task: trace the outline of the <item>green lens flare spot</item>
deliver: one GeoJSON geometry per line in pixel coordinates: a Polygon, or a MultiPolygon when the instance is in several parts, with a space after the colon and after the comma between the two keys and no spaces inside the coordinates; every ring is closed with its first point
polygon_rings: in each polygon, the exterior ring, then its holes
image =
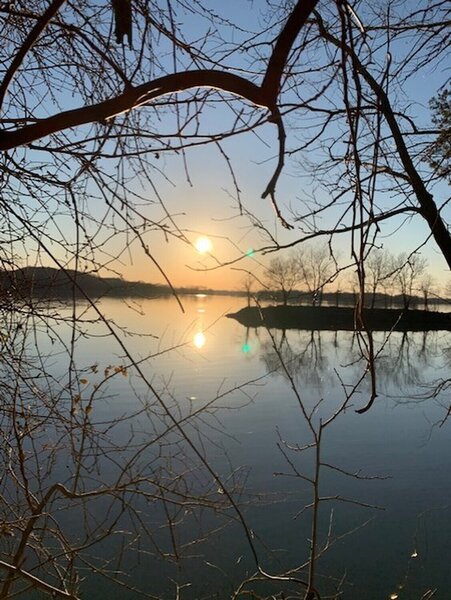
{"type": "Polygon", "coordinates": [[[245,343],[244,345],[243,343],[242,349],[243,353],[247,354],[249,353],[251,349],[249,344],[245,343]]]}

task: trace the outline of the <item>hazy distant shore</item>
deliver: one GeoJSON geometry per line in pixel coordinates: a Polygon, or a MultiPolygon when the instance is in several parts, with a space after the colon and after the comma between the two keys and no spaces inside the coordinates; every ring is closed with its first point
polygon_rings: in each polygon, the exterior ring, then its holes
{"type": "MultiPolygon", "coordinates": [[[[15,299],[39,298],[44,299],[69,299],[73,297],[95,299],[104,297],[121,298],[149,299],[173,296],[174,292],[178,295],[188,295],[199,294],[242,297],[251,302],[251,296],[261,301],[281,302],[280,292],[273,290],[261,290],[251,294],[244,290],[221,290],[198,287],[176,287],[172,289],[167,285],[157,284],[139,281],[128,281],[118,277],[101,277],[96,274],[66,269],[58,269],[47,267],[25,267],[20,269],[0,271],[0,294],[15,299]]],[[[322,292],[323,305],[339,308],[353,307],[357,298],[354,293],[344,291],[336,292],[322,292]]],[[[401,296],[381,294],[375,294],[374,301],[375,307],[387,309],[401,305],[403,301],[401,296]]],[[[312,293],[294,290],[289,295],[289,307],[301,305],[312,305],[312,293]]],[[[410,302],[410,308],[418,308],[423,306],[422,298],[413,296],[410,302]]],[[[431,307],[439,307],[443,301],[439,298],[429,298],[428,302],[431,307]]]]}

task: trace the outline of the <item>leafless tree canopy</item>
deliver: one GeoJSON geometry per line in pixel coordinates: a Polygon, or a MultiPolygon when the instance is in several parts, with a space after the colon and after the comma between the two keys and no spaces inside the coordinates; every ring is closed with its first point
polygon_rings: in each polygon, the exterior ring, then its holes
{"type": "MultiPolygon", "coordinates": [[[[132,2],[131,15],[126,2],[92,4],[59,1],[3,3],[0,8],[3,24],[1,102],[2,116],[0,147],[3,152],[3,200],[7,214],[25,226],[32,220],[24,205],[50,218],[63,207],[77,223],[80,247],[88,260],[107,245],[105,234],[96,236],[92,203],[106,205],[116,229],[125,228],[130,236],[142,241],[144,251],[151,255],[142,230],[160,229],[184,239],[169,213],[155,223],[142,210],[143,200],[129,184],[134,174],[151,186],[154,201],[164,202],[158,193],[158,157],[165,152],[185,152],[189,146],[214,142],[272,123],[278,132],[278,157],[273,174],[262,186],[262,197],[270,197],[281,222],[289,228],[296,223],[300,231],[293,244],[306,237],[351,232],[353,257],[361,264],[387,218],[424,219],[445,260],[451,265],[451,243],[442,198],[433,196],[434,182],[442,172],[428,169],[426,150],[441,132],[427,125],[428,115],[418,118],[405,89],[413,77],[442,67],[447,47],[448,10],[445,4],[424,2],[413,10],[405,1],[375,6],[367,2],[350,5],[343,1],[321,4],[314,0],[304,0],[280,9],[260,3],[265,22],[241,23],[239,11],[233,19],[222,18],[208,2],[188,7],[178,3],[132,2]],[[275,192],[287,157],[298,162],[328,194],[327,202],[315,195],[295,209],[294,219],[289,219],[275,192]],[[208,132],[202,124],[202,109],[220,101],[236,115],[229,127],[208,132]],[[321,215],[331,213],[335,223],[321,228],[321,215]],[[130,48],[124,42],[126,36],[134,41],[130,48]]],[[[41,248],[50,235],[46,230],[39,238],[41,248]]],[[[66,244],[53,232],[53,241],[66,244]]]]}
{"type": "MultiPolygon", "coordinates": [[[[163,0],[22,0],[0,3],[1,42],[0,47],[0,259],[3,270],[34,263],[73,269],[73,299],[66,311],[5,296],[0,306],[3,328],[0,338],[1,447],[0,506],[1,561],[0,599],[27,595],[33,589],[52,597],[77,599],[82,582],[79,574],[88,571],[129,592],[156,598],[119,575],[111,557],[98,558],[97,549],[126,528],[118,562],[151,554],[175,562],[211,532],[199,532],[179,545],[176,527],[210,510],[240,526],[255,568],[233,597],[245,597],[250,586],[261,580],[296,586],[298,597],[318,598],[316,561],[334,540],[319,540],[319,506],[336,499],[318,493],[320,471],[334,468],[346,475],[353,475],[323,461],[321,443],[330,426],[345,413],[356,390],[345,389],[342,403],[322,421],[306,409],[281,345],[272,337],[271,361],[281,368],[292,389],[309,435],[306,446],[296,446],[281,438],[279,448],[293,474],[310,484],[312,528],[307,562],[298,568],[272,574],[262,566],[254,537],[236,501],[243,480],[234,470],[224,482],[207,461],[198,424],[230,390],[222,391],[201,411],[188,402],[182,407],[167,390],[157,389],[142,363],[133,356],[120,330],[92,303],[88,319],[76,303],[77,272],[114,270],[130,248],[137,247],[167,276],[151,240],[154,233],[190,242],[167,207],[159,185],[168,176],[161,156],[177,155],[189,181],[188,154],[191,148],[210,144],[221,156],[235,188],[238,209],[262,235],[261,254],[298,245],[313,238],[324,238],[328,257],[333,257],[336,236],[347,238],[358,285],[359,348],[372,379],[370,407],[377,394],[374,360],[377,354],[363,318],[368,273],[373,294],[387,275],[375,260],[386,222],[408,229],[413,221],[425,223],[427,231],[391,269],[407,302],[425,267],[416,253],[430,238],[451,267],[451,240],[446,214],[447,200],[442,197],[443,161],[437,157],[440,117],[433,118],[409,97],[419,76],[440,78],[449,45],[450,8],[444,2],[396,0],[356,1],[243,2],[243,13],[227,14],[219,2],[163,0]],[[279,223],[291,233],[281,243],[242,199],[233,161],[222,146],[225,140],[245,133],[271,129],[276,133],[275,161],[261,188],[262,201],[271,202],[279,223]],[[106,394],[110,379],[125,377],[132,369],[147,392],[136,415],[97,418],[92,405],[106,394]],[[116,343],[122,358],[115,366],[94,364],[82,373],[76,364],[76,347],[88,327],[98,327],[116,343]],[[287,166],[296,168],[308,187],[297,201],[278,194],[287,166]],[[65,348],[67,378],[59,379],[49,366],[51,353],[41,346],[42,337],[65,348]],[[299,472],[292,457],[313,451],[315,471],[311,477],[299,472]],[[205,113],[218,106],[228,117],[213,126],[204,124],[205,113]],[[81,523],[77,540],[66,533],[65,520],[81,523]],[[163,516],[161,528],[145,517],[154,511],[163,516]],[[106,516],[100,523],[94,515],[98,503],[106,516]],[[142,425],[149,437],[135,431],[136,418],[142,425]]],[[[312,257],[301,274],[314,293],[335,275],[321,268],[325,255],[312,257]]],[[[449,97],[434,88],[429,93],[440,101],[449,97]]],[[[284,287],[294,287],[298,270],[284,287]]],[[[424,279],[425,298],[431,285],[424,279]]]]}

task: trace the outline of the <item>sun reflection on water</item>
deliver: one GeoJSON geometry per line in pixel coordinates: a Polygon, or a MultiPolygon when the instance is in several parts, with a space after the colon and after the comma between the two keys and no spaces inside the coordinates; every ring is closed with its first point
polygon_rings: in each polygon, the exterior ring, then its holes
{"type": "Polygon", "coordinates": [[[204,347],[206,342],[206,338],[204,332],[200,331],[195,334],[193,338],[193,342],[196,348],[200,349],[204,347]]]}

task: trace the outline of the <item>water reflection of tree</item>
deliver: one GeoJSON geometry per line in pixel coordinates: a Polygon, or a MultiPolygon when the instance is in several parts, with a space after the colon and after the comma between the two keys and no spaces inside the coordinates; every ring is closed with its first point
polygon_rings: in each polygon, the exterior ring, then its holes
{"type": "Polygon", "coordinates": [[[172,564],[190,555],[228,520],[227,514],[244,482],[239,470],[223,468],[224,479],[220,479],[203,458],[210,432],[218,429],[215,406],[229,394],[240,392],[239,387],[224,389],[202,405],[173,398],[168,388],[156,388],[158,399],[147,390],[129,388],[129,370],[138,368],[146,378],[145,365],[163,350],[133,363],[125,356],[116,364],[103,365],[97,362],[82,369],[73,367],[64,377],[64,366],[75,357],[74,345],[94,329],[94,337],[100,322],[77,315],[76,328],[67,306],[53,310],[36,307],[32,313],[15,305],[11,310],[3,309],[0,342],[0,414],[1,432],[0,457],[2,468],[0,483],[0,566],[3,576],[0,582],[0,598],[27,597],[37,590],[51,597],[74,600],[92,592],[93,584],[120,587],[127,594],[146,596],[145,591],[127,573],[151,556],[172,564]],[[49,335],[60,344],[61,352],[57,357],[51,347],[45,351],[45,338],[49,335]],[[88,589],[78,573],[89,570],[91,582],[88,589]],[[211,524],[201,516],[210,511],[219,517],[211,524]],[[191,440],[200,439],[199,450],[186,441],[187,431],[191,440]],[[125,394],[119,408],[116,401],[117,390],[125,394]]]}
{"type": "MultiPolygon", "coordinates": [[[[358,471],[348,470],[341,465],[333,464],[324,448],[324,440],[328,435],[330,427],[345,414],[358,388],[347,390],[344,385],[337,397],[323,402],[323,397],[312,404],[306,401],[305,384],[309,379],[314,383],[319,383],[318,375],[326,370],[327,364],[322,348],[321,332],[297,332],[302,340],[300,353],[297,354],[295,344],[288,340],[287,332],[267,329],[267,339],[262,348],[262,357],[269,371],[283,374],[298,409],[301,427],[295,428],[294,439],[289,439],[277,428],[278,438],[277,446],[286,467],[273,475],[294,479],[303,490],[309,490],[310,500],[298,506],[293,516],[295,520],[306,518],[310,534],[307,548],[299,547],[297,553],[298,564],[288,569],[281,567],[275,575],[270,573],[259,564],[258,570],[242,581],[233,596],[233,600],[250,596],[255,599],[284,598],[302,598],[306,600],[319,600],[324,597],[337,599],[342,596],[345,577],[339,578],[327,577],[324,582],[319,574],[319,566],[324,556],[332,547],[370,522],[371,518],[363,520],[354,528],[344,533],[338,533],[334,515],[334,507],[343,503],[364,509],[381,510],[379,506],[337,493],[327,493],[325,483],[329,472],[341,478],[349,478],[357,480],[381,480],[387,477],[378,475],[368,475],[358,471]],[[311,377],[304,378],[300,373],[305,367],[314,364],[311,377]],[[277,592],[269,597],[267,590],[270,583],[277,585],[277,592]],[[260,596],[258,584],[265,581],[264,592],[260,596]],[[329,591],[320,592],[320,587],[329,591]]],[[[334,336],[332,346],[338,347],[338,336],[334,336]]]]}
{"type": "MultiPolygon", "coordinates": [[[[226,396],[244,391],[237,387],[221,391],[201,405],[172,396],[169,383],[160,389],[158,398],[137,388],[134,408],[125,415],[115,414],[111,386],[127,382],[130,364],[125,359],[114,365],[92,364],[83,371],[72,370],[72,379],[56,378],[53,357],[36,347],[37,333],[45,326],[45,333],[64,344],[64,327],[72,325],[64,310],[54,311],[52,331],[48,329],[51,320],[48,309],[42,322],[37,308],[32,316],[3,312],[3,334],[0,338],[1,362],[0,390],[3,402],[0,410],[2,430],[1,529],[3,582],[1,590],[5,599],[15,594],[25,597],[32,587],[63,598],[79,598],[84,584],[76,573],[88,568],[93,580],[107,580],[129,591],[146,594],[125,573],[150,555],[172,564],[203,552],[204,545],[228,522],[240,519],[254,551],[256,538],[243,514],[245,471],[224,468],[221,479],[203,460],[215,442],[221,422],[216,410],[226,396]],[[200,455],[196,454],[169,416],[198,444],[200,455]]],[[[330,352],[352,349],[349,356],[355,359],[360,354],[350,334],[280,331],[261,337],[262,355],[268,370],[281,372],[294,393],[310,437],[306,439],[288,439],[281,431],[278,446],[289,468],[283,476],[295,477],[311,486],[315,496],[304,512],[313,516],[315,547],[296,571],[279,570],[276,581],[294,584],[302,572],[309,572],[311,590],[318,584],[314,568],[325,551],[338,541],[339,535],[324,533],[318,523],[326,518],[322,506],[344,500],[338,496],[319,493],[319,476],[305,471],[302,457],[314,457],[319,470],[354,476],[344,465],[332,465],[321,448],[322,433],[350,405],[352,393],[343,392],[343,400],[332,421],[317,419],[324,414],[322,403],[308,409],[300,392],[306,384],[320,387],[330,370],[330,352]]],[[[408,372],[411,378],[433,366],[444,338],[441,334],[391,335],[384,346],[388,379],[396,371],[394,357],[399,370],[413,362],[416,370],[408,372]]],[[[263,569],[261,559],[256,555],[261,570],[255,577],[271,582],[272,575],[263,569]]],[[[87,334],[78,318],[75,337],[87,334]]],[[[150,357],[143,357],[134,367],[142,367],[150,357]]],[[[97,325],[87,318],[89,328],[97,325]]],[[[66,348],[71,356],[71,340],[66,348]]]]}
{"type": "Polygon", "coordinates": [[[424,332],[422,336],[422,342],[418,340],[420,369],[419,370],[420,374],[415,383],[417,390],[411,394],[409,398],[403,398],[402,402],[437,401],[444,411],[439,422],[442,426],[451,415],[451,408],[449,405],[449,391],[451,388],[451,378],[447,377],[436,377],[434,367],[435,366],[449,374],[451,367],[451,341],[449,333],[439,332],[424,332]],[[423,372],[430,368],[431,377],[426,377],[423,372]]]}
{"type": "MultiPolygon", "coordinates": [[[[345,332],[295,331],[276,330],[272,332],[275,344],[267,337],[260,342],[261,358],[268,372],[277,372],[286,378],[288,373],[298,384],[308,384],[319,390],[336,381],[336,375],[331,369],[330,353],[339,354],[341,364],[348,371],[348,379],[358,381],[362,379],[362,354],[356,335],[345,332]],[[283,360],[284,369],[281,365],[283,360]]],[[[424,332],[394,332],[388,336],[381,334],[374,339],[379,392],[385,395],[411,395],[414,389],[431,385],[430,375],[439,360],[446,361],[447,347],[443,348],[443,336],[438,332],[426,331],[424,332]]]]}
{"type": "Polygon", "coordinates": [[[273,331],[274,341],[267,339],[261,343],[261,358],[265,364],[268,372],[280,372],[285,378],[289,376],[298,383],[308,384],[318,389],[322,387],[328,380],[326,376],[330,367],[329,359],[323,351],[323,344],[321,331],[292,331],[288,332],[284,331],[273,331]]]}
{"type": "MultiPolygon", "coordinates": [[[[412,395],[415,388],[426,386],[432,383],[430,379],[435,368],[443,359],[446,354],[443,349],[443,332],[425,331],[423,332],[393,332],[387,335],[381,333],[374,338],[375,348],[375,367],[377,371],[379,391],[386,395],[412,395]]],[[[361,353],[353,335],[347,349],[345,365],[355,365],[355,377],[359,377],[360,371],[361,353]]],[[[347,346],[343,345],[344,352],[347,346]]]]}

